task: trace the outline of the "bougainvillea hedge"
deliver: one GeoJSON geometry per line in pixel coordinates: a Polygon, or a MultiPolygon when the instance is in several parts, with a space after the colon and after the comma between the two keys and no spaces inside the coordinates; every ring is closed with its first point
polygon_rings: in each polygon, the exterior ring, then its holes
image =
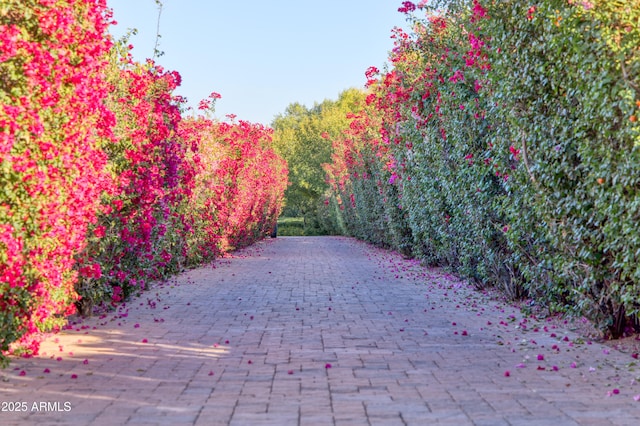
{"type": "Polygon", "coordinates": [[[459,0],[444,2],[403,2],[400,10],[412,24],[412,33],[396,30],[390,69],[367,71],[369,94],[361,114],[354,117],[351,134],[334,140],[334,162],[326,167],[334,192],[327,202],[336,223],[343,224],[349,233],[399,248],[432,264],[450,267],[480,285],[496,285],[512,297],[525,297],[553,311],[568,311],[589,317],[609,336],[618,337],[633,325],[640,309],[640,233],[636,232],[640,209],[640,127],[637,118],[640,113],[640,1],[595,1],[550,0],[530,3],[518,1],[459,0]]]}
{"type": "Polygon", "coordinates": [[[67,2],[11,0],[0,8],[0,179],[1,192],[0,213],[0,349],[7,350],[10,343],[21,338],[30,350],[37,348],[37,341],[30,340],[39,329],[59,326],[61,317],[73,308],[76,273],[73,269],[74,255],[84,247],[87,228],[100,208],[100,194],[110,186],[106,152],[101,148],[112,139],[113,112],[104,105],[109,89],[104,73],[107,65],[107,55],[112,44],[106,34],[109,18],[105,2],[83,1],[67,2]]]}
{"type": "Polygon", "coordinates": [[[166,71],[152,60],[142,64],[132,60],[128,46],[112,41],[106,30],[113,21],[105,0],[9,0],[0,7],[0,362],[5,363],[10,352],[37,353],[41,333],[59,329],[77,305],[83,309],[100,302],[116,303],[146,287],[150,282],[263,237],[273,226],[280,211],[287,180],[286,163],[271,150],[270,129],[244,122],[221,123],[206,116],[182,118],[183,100],[171,93],[180,83],[179,73],[166,71]],[[200,233],[203,229],[210,233],[200,242],[200,233]],[[195,214],[194,209],[207,209],[206,214],[195,214]]]}

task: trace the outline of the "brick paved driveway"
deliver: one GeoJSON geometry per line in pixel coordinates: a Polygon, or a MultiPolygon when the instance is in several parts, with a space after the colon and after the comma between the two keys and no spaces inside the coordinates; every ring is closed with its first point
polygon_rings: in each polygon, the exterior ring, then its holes
{"type": "Polygon", "coordinates": [[[15,360],[9,369],[0,372],[0,425],[96,424],[239,425],[523,425],[640,425],[640,385],[632,356],[581,340],[576,334],[541,321],[523,319],[518,310],[483,296],[452,277],[350,239],[339,237],[291,237],[269,240],[210,266],[193,270],[140,296],[115,312],[91,318],[46,341],[38,358],[15,360]]]}

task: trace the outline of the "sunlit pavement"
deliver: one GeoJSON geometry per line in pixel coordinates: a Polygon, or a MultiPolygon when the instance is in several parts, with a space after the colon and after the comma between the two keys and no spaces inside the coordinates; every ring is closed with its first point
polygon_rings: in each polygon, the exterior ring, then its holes
{"type": "Polygon", "coordinates": [[[96,424],[237,425],[551,425],[640,425],[640,375],[631,356],[579,338],[576,334],[543,321],[524,320],[519,310],[484,296],[453,277],[351,239],[336,237],[282,237],[262,243],[211,266],[195,269],[155,288],[105,316],[98,315],[45,341],[39,358],[17,359],[2,373],[0,425],[96,424]]]}

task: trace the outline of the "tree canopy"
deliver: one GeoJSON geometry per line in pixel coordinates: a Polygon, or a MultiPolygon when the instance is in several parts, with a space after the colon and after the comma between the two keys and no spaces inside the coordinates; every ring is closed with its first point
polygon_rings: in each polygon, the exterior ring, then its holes
{"type": "Polygon", "coordinates": [[[285,216],[302,216],[309,220],[315,215],[316,207],[326,194],[328,187],[322,165],[331,162],[332,148],[331,140],[340,136],[349,126],[348,115],[361,109],[366,94],[360,89],[348,89],[339,94],[338,100],[325,100],[309,108],[299,103],[290,104],[283,114],[278,115],[272,123],[274,131],[274,149],[288,162],[290,185],[285,194],[285,216]]]}

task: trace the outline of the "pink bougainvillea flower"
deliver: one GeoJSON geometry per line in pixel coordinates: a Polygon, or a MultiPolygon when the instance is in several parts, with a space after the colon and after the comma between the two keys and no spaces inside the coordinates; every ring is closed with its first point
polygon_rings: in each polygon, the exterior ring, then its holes
{"type": "Polygon", "coordinates": [[[332,367],[332,365],[330,363],[326,363],[325,365],[325,369],[333,368],[332,367]]]}
{"type": "Polygon", "coordinates": [[[144,338],[143,340],[142,338],[142,343],[148,343],[148,339],[144,338]]]}
{"type": "Polygon", "coordinates": [[[467,330],[463,330],[461,334],[463,335],[461,336],[468,336],[468,334],[467,330]]]}
{"type": "Polygon", "coordinates": [[[209,371],[208,375],[211,376],[215,375],[214,374],[214,372],[213,371],[209,371]]]}
{"type": "Polygon", "coordinates": [[[594,7],[592,2],[584,0],[586,1],[582,1],[581,4],[585,10],[589,10],[594,7]]]}
{"type": "Polygon", "coordinates": [[[516,365],[516,368],[526,368],[526,365],[524,363],[520,363],[516,365]]]}
{"type": "Polygon", "coordinates": [[[553,371],[557,371],[559,370],[558,366],[554,365],[552,368],[553,371]]]}
{"type": "Polygon", "coordinates": [[[248,364],[252,364],[252,360],[248,360],[248,364]]]}
{"type": "Polygon", "coordinates": [[[398,8],[398,11],[402,13],[409,13],[413,11],[415,11],[416,7],[415,4],[409,1],[405,1],[401,4],[403,5],[402,7],[398,8]]]}
{"type": "Polygon", "coordinates": [[[139,328],[140,326],[140,324],[136,323],[135,325],[134,323],[134,328],[139,328]]]}
{"type": "Polygon", "coordinates": [[[71,379],[76,379],[78,378],[77,374],[72,374],[71,377],[71,379]]]}
{"type": "Polygon", "coordinates": [[[538,354],[537,356],[537,360],[541,361],[544,360],[544,355],[542,354],[538,354]]]}
{"type": "Polygon", "coordinates": [[[504,376],[506,377],[510,377],[510,375],[511,375],[509,370],[507,370],[504,372],[504,376]]]}
{"type": "Polygon", "coordinates": [[[575,368],[573,369],[577,368],[577,364],[574,362],[573,361],[570,365],[570,368],[575,368]]]}
{"type": "Polygon", "coordinates": [[[287,374],[292,375],[294,374],[294,371],[292,370],[288,370],[287,374]]]}
{"type": "Polygon", "coordinates": [[[45,368],[43,372],[44,374],[48,374],[50,373],[50,369],[49,368],[45,368]]]}
{"type": "Polygon", "coordinates": [[[632,398],[636,401],[640,401],[640,394],[636,395],[632,398]]]}
{"type": "Polygon", "coordinates": [[[88,361],[90,360],[86,359],[84,361],[83,359],[83,364],[86,365],[90,362],[88,361]]]}
{"type": "Polygon", "coordinates": [[[19,376],[26,376],[26,372],[27,371],[24,370],[20,371],[19,376]]]}

